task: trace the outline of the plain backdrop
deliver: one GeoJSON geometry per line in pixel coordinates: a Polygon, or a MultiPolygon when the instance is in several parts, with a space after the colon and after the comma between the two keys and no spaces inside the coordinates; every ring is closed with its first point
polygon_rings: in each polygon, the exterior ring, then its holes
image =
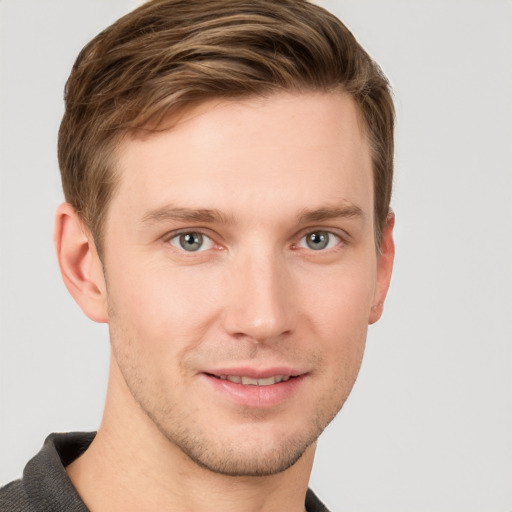
{"type": "MultiPolygon", "coordinates": [[[[370,512],[433,511],[510,512],[512,508],[512,2],[503,0],[350,0],[321,2],[341,18],[389,76],[394,89],[398,113],[395,194],[397,256],[394,277],[383,319],[370,329],[366,355],[358,381],[342,412],[320,439],[311,485],[331,509],[370,512]]],[[[0,0],[1,74],[0,103],[0,219],[0,307],[0,484],[20,476],[26,461],[39,450],[48,432],[97,429],[102,412],[109,354],[107,327],[90,322],[74,303],[61,282],[52,246],[53,212],[62,199],[56,155],[56,135],[63,110],[63,87],[77,53],[96,33],[137,4],[136,0],[0,0]]]]}

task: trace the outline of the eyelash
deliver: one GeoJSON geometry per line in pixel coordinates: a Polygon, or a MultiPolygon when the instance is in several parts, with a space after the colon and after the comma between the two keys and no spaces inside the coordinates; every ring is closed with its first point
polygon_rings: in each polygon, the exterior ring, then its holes
{"type": "Polygon", "coordinates": [[[206,234],[200,230],[194,231],[191,230],[187,231],[182,231],[174,234],[166,239],[168,243],[177,249],[183,252],[192,254],[196,253],[203,252],[212,248],[215,244],[211,237],[206,234]],[[196,250],[191,251],[187,251],[182,245],[180,248],[180,237],[186,236],[189,235],[199,235],[204,243],[205,239],[209,241],[208,247],[204,248],[202,246],[196,250]],[[176,245],[172,242],[176,239],[176,245]]]}
{"type": "MultiPolygon", "coordinates": [[[[292,249],[304,249],[313,252],[321,253],[337,249],[339,245],[346,245],[346,240],[342,236],[328,229],[311,229],[301,235],[297,243],[292,244],[292,249]],[[326,247],[322,247],[321,249],[315,249],[305,246],[299,246],[304,240],[304,245],[307,245],[307,236],[318,235],[318,234],[327,235],[329,238],[326,247]],[[334,239],[335,244],[329,248],[329,246],[334,239]]],[[[174,247],[179,251],[191,255],[212,249],[216,245],[213,239],[203,231],[200,229],[195,230],[191,230],[176,232],[165,238],[166,243],[174,247]],[[180,237],[189,235],[199,235],[204,243],[205,239],[209,242],[205,248],[203,244],[196,250],[188,251],[180,244],[180,237]]]]}
{"type": "Polygon", "coordinates": [[[301,248],[309,249],[315,252],[323,252],[329,250],[334,249],[342,242],[342,238],[338,235],[328,230],[324,230],[319,229],[310,231],[302,236],[299,241],[299,245],[304,239],[306,245],[308,245],[308,237],[311,237],[313,235],[319,235],[323,236],[327,235],[328,239],[327,240],[327,245],[319,249],[314,249],[311,247],[303,247],[301,248]],[[330,246],[332,241],[335,242],[334,246],[330,246]]]}

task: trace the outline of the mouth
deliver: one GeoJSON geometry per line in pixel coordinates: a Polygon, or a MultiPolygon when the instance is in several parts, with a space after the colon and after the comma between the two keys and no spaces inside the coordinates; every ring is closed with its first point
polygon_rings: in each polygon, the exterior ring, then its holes
{"type": "Polygon", "coordinates": [[[266,408],[277,406],[291,400],[304,386],[308,376],[307,372],[294,371],[284,368],[261,371],[248,368],[227,369],[204,372],[203,375],[217,396],[221,396],[230,401],[247,407],[266,408]]]}
{"type": "Polygon", "coordinates": [[[222,375],[206,374],[212,377],[216,378],[220,380],[226,380],[233,383],[238,384],[253,386],[269,386],[283,382],[287,382],[289,380],[294,377],[287,375],[277,375],[264,378],[255,378],[247,376],[233,375],[222,375]]]}

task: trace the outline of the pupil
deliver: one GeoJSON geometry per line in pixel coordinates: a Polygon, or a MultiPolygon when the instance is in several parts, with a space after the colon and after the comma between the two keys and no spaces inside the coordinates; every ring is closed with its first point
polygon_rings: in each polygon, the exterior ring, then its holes
{"type": "Polygon", "coordinates": [[[324,249],[328,244],[329,239],[327,233],[323,232],[318,232],[314,233],[311,233],[308,237],[307,241],[308,245],[311,249],[316,250],[324,249]]]}
{"type": "Polygon", "coordinates": [[[199,233],[188,233],[180,236],[180,244],[182,248],[188,251],[197,251],[201,247],[202,243],[202,235],[199,233]]]}

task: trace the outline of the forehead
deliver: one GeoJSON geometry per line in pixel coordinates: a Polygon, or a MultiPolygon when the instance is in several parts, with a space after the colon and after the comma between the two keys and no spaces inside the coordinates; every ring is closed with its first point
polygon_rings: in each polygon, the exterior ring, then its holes
{"type": "Polygon", "coordinates": [[[299,94],[283,93],[240,100],[210,100],[188,111],[175,121],[170,129],[125,139],[118,150],[119,185],[111,205],[112,210],[118,208],[143,215],[150,209],[171,205],[198,208],[216,208],[231,214],[244,211],[249,215],[261,217],[265,209],[275,212],[279,204],[282,210],[315,207],[314,203],[336,205],[342,202],[356,204],[361,210],[371,212],[373,201],[371,163],[370,153],[356,104],[349,95],[337,92],[299,94]]]}

